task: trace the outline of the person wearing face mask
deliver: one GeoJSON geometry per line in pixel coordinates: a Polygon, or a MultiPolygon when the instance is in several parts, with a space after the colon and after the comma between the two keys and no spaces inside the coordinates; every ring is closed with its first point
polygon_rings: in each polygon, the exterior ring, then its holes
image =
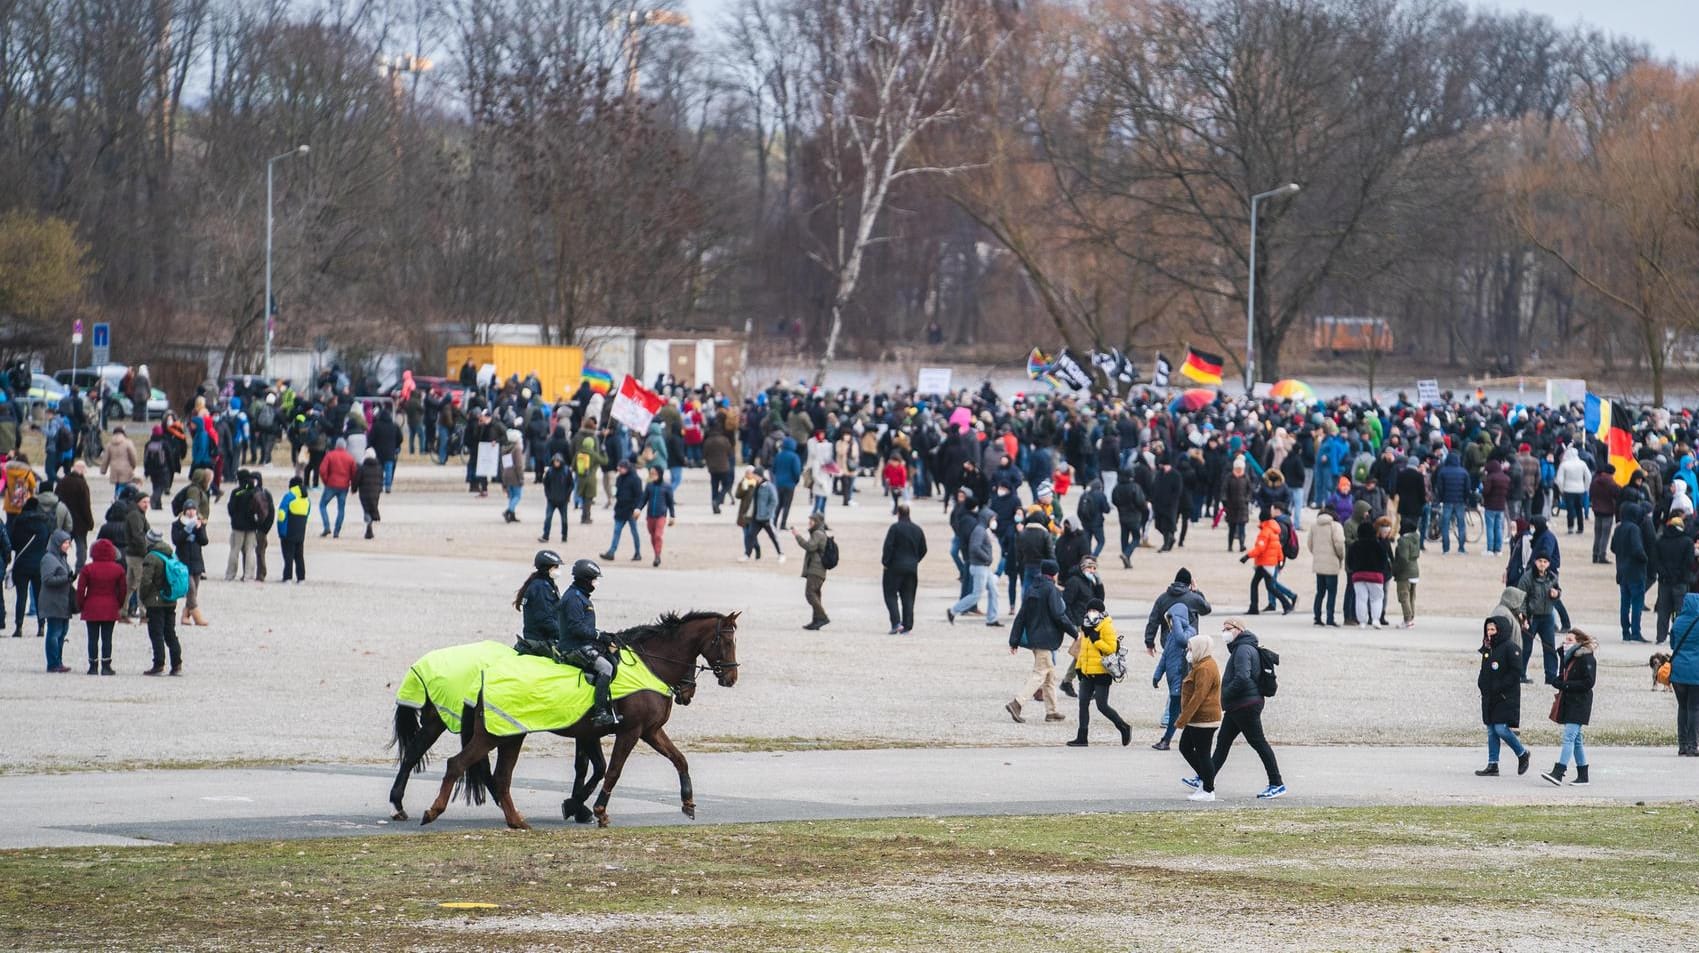
{"type": "Polygon", "coordinates": [[[557,582],[563,561],[557,552],[550,550],[540,550],[534,556],[534,570],[517,591],[513,607],[522,613],[522,630],[515,648],[517,653],[552,657],[560,637],[559,618],[560,599],[557,582]]]}
{"type": "Polygon", "coordinates": [[[603,570],[591,559],[579,559],[572,567],[573,582],[559,601],[557,659],[582,670],[592,679],[595,689],[595,706],[591,724],[597,727],[611,727],[620,723],[611,700],[611,684],[618,665],[618,653],[609,634],[599,630],[591,595],[603,570]]]}
{"type": "Polygon", "coordinates": [[[1109,691],[1115,680],[1103,664],[1103,658],[1115,654],[1119,644],[1113,621],[1106,613],[1106,607],[1099,598],[1089,602],[1081,623],[1079,641],[1080,649],[1076,662],[1080,684],[1078,730],[1075,738],[1066,744],[1071,747],[1084,747],[1088,745],[1088,727],[1091,707],[1094,701],[1100,714],[1109,720],[1118,731],[1123,746],[1130,745],[1132,728],[1109,703],[1109,691]]]}
{"type": "Polygon", "coordinates": [[[198,506],[192,501],[186,501],[182,512],[172,526],[172,543],[178,558],[189,571],[189,589],[183,604],[180,625],[204,626],[208,624],[202,615],[198,603],[198,585],[205,574],[203,549],[209,542],[204,520],[200,516],[198,506]]]}

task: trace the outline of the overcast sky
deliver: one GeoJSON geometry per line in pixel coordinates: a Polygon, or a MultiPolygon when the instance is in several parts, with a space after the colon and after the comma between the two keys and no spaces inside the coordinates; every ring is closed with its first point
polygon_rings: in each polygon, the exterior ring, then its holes
{"type": "MultiPolygon", "coordinates": [[[[1649,43],[1657,55],[1676,58],[1686,63],[1699,65],[1699,0],[1503,0],[1499,2],[1482,2],[1475,5],[1504,10],[1524,9],[1548,15],[1565,27],[1580,20],[1609,32],[1623,34],[1649,43]]],[[[701,28],[711,28],[734,0],[682,0],[701,28]]]]}

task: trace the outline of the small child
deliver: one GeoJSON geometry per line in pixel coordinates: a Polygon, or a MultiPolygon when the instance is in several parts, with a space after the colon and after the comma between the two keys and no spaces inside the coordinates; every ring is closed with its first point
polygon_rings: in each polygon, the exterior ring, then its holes
{"type": "Polygon", "coordinates": [[[1589,723],[1596,672],[1596,640],[1586,633],[1572,630],[1562,644],[1562,663],[1553,685],[1558,691],[1556,721],[1563,726],[1562,739],[1558,760],[1550,772],[1541,774],[1542,779],[1553,785],[1562,785],[1571,756],[1575,761],[1576,773],[1571,785],[1589,785],[1589,767],[1583,741],[1583,728],[1589,723]]]}
{"type": "Polygon", "coordinates": [[[882,474],[882,481],[893,502],[893,516],[897,512],[900,504],[910,500],[910,489],[909,476],[906,465],[900,456],[892,454],[884,468],[882,474]]]}
{"type": "Polygon", "coordinates": [[[1415,627],[1416,611],[1416,587],[1419,581],[1419,558],[1421,550],[1421,539],[1414,519],[1406,517],[1401,520],[1400,533],[1394,550],[1393,569],[1397,597],[1403,619],[1401,628],[1408,629],[1415,627]]]}
{"type": "Polygon", "coordinates": [[[1160,658],[1153,676],[1153,687],[1159,687],[1165,676],[1168,682],[1169,697],[1164,723],[1165,732],[1160,740],[1151,746],[1154,750],[1165,751],[1170,749],[1170,742],[1178,728],[1177,723],[1181,705],[1181,686],[1188,667],[1187,652],[1189,639],[1197,633],[1189,608],[1182,603],[1174,603],[1167,612],[1169,624],[1160,658]]]}

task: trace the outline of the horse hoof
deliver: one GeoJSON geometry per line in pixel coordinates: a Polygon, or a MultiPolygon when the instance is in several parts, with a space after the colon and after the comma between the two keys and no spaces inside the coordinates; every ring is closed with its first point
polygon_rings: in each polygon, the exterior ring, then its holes
{"type": "Polygon", "coordinates": [[[404,809],[398,808],[392,815],[392,820],[399,821],[404,821],[408,819],[408,815],[404,809]]]}
{"type": "Polygon", "coordinates": [[[684,815],[693,820],[696,818],[696,805],[692,802],[684,802],[682,806],[682,811],[684,815]]]}
{"type": "Polygon", "coordinates": [[[441,814],[433,809],[428,809],[421,818],[421,826],[427,825],[433,822],[441,814]]]}
{"type": "Polygon", "coordinates": [[[603,810],[598,809],[594,813],[598,828],[607,828],[610,824],[610,819],[607,813],[603,810]]]}
{"type": "Polygon", "coordinates": [[[533,827],[525,820],[522,818],[515,822],[509,822],[507,826],[510,830],[529,831],[533,827]]]}

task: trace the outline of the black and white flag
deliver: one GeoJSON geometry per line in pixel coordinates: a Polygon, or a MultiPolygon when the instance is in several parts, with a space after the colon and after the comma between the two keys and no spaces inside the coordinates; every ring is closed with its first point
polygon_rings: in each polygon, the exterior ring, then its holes
{"type": "Polygon", "coordinates": [[[1152,380],[1153,387],[1157,389],[1167,388],[1169,384],[1169,378],[1171,371],[1171,365],[1164,355],[1159,352],[1156,357],[1152,380]]]}

